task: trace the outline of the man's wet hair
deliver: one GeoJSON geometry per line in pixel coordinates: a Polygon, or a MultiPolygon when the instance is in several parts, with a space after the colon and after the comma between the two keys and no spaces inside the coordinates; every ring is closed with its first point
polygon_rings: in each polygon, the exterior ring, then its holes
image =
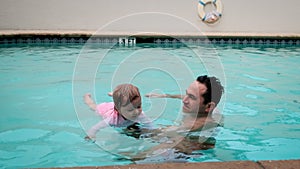
{"type": "Polygon", "coordinates": [[[207,91],[202,95],[204,98],[204,104],[206,104],[210,102],[214,102],[217,105],[219,102],[224,91],[224,89],[220,82],[218,78],[211,76],[213,77],[209,77],[206,75],[202,75],[204,76],[198,76],[196,80],[200,83],[204,84],[207,87],[207,91]]]}

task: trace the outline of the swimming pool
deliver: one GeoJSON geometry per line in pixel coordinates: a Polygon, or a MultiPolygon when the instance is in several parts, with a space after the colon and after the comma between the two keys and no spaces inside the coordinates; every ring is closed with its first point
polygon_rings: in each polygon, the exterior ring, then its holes
{"type": "MultiPolygon", "coordinates": [[[[226,95],[223,99],[220,109],[224,115],[224,126],[218,134],[216,148],[202,151],[203,155],[189,158],[189,162],[216,161],[300,159],[300,134],[300,75],[300,47],[286,45],[277,47],[248,45],[223,45],[207,46],[191,45],[187,47],[183,45],[165,45],[139,44],[133,47],[92,45],[84,47],[79,45],[17,45],[0,47],[1,106],[0,139],[0,168],[7,168],[90,166],[120,165],[133,163],[131,161],[114,154],[119,150],[127,147],[129,151],[138,151],[137,146],[144,146],[143,141],[120,135],[114,130],[109,129],[104,131],[103,141],[98,144],[87,142],[83,139],[85,135],[83,128],[98,120],[97,116],[84,105],[82,97],[85,92],[91,92],[98,102],[111,100],[106,94],[116,84],[128,80],[137,85],[143,94],[153,91],[172,93],[184,92],[185,88],[197,75],[204,74],[220,75],[225,88],[226,95]],[[136,72],[145,63],[153,64],[146,69],[136,72]],[[111,140],[120,140],[125,144],[113,144],[111,140]],[[200,54],[205,58],[199,59],[195,53],[200,54]],[[117,150],[111,153],[106,150],[117,150]],[[98,59],[102,54],[101,63],[98,59]]],[[[181,104],[180,100],[162,99],[148,99],[143,97],[143,110],[154,118],[157,125],[172,125],[179,117],[181,104]],[[157,108],[154,105],[164,105],[157,108]],[[154,112],[163,112],[158,115],[154,112]]]]}

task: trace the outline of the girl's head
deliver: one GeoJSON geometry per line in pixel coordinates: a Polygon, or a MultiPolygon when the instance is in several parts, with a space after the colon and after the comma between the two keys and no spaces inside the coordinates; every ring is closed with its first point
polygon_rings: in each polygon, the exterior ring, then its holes
{"type": "Polygon", "coordinates": [[[120,114],[127,119],[131,120],[135,120],[141,113],[142,111],[141,98],[139,90],[136,86],[129,84],[121,84],[116,87],[113,92],[113,98],[115,106],[115,107],[120,114]]]}

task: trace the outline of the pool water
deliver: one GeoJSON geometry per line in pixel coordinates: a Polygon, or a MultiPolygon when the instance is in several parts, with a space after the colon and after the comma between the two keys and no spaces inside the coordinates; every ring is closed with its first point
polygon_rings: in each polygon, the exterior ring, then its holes
{"type": "MultiPolygon", "coordinates": [[[[0,46],[0,79],[1,94],[0,145],[0,168],[57,167],[121,165],[134,163],[118,155],[119,150],[133,151],[137,152],[151,146],[151,142],[147,142],[122,135],[112,129],[106,129],[98,136],[99,141],[95,143],[84,141],[85,130],[100,119],[94,113],[89,110],[83,102],[83,94],[90,92],[97,102],[108,102],[112,100],[107,94],[117,83],[130,82],[138,86],[143,95],[150,92],[171,93],[184,93],[190,82],[199,75],[206,74],[218,76],[225,87],[225,94],[219,107],[224,117],[224,126],[217,135],[217,143],[214,149],[199,151],[203,155],[190,157],[188,162],[245,160],[269,160],[300,159],[300,153],[300,75],[300,50],[299,46],[280,46],[274,47],[226,45],[227,46],[173,45],[166,46],[162,45],[142,44],[131,47],[93,45],[89,46],[69,45],[26,45],[0,46]]],[[[155,125],[160,126],[173,125],[180,117],[181,100],[167,99],[149,99],[143,96],[143,109],[148,116],[154,120],[155,125]]],[[[150,162],[157,162],[155,158],[150,162]]]]}

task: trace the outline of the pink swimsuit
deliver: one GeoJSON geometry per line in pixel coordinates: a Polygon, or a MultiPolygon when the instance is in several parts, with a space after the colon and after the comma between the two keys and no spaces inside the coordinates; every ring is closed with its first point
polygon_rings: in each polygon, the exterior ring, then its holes
{"type": "Polygon", "coordinates": [[[130,125],[136,122],[140,122],[141,123],[147,127],[152,127],[151,122],[151,120],[145,116],[144,112],[143,112],[139,115],[135,121],[132,121],[124,119],[122,115],[116,110],[114,108],[114,103],[112,102],[106,102],[98,105],[97,104],[96,110],[102,117],[104,121],[108,124],[112,126],[119,127],[125,127],[130,125]]]}

